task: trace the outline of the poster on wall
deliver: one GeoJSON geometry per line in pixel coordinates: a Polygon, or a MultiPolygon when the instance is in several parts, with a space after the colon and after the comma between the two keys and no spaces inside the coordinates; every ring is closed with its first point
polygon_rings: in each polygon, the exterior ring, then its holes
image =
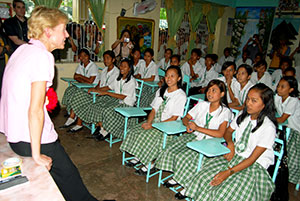
{"type": "Polygon", "coordinates": [[[262,53],[265,54],[267,49],[271,30],[275,12],[275,7],[240,7],[236,9],[235,19],[233,21],[232,35],[231,44],[233,56],[240,59],[243,49],[246,44],[255,46],[254,41],[254,34],[258,34],[259,42],[262,48],[262,53]]]}

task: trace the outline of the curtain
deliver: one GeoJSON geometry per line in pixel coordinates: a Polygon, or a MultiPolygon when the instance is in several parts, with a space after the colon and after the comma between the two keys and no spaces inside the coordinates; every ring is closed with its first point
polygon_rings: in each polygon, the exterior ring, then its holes
{"type": "Polygon", "coordinates": [[[43,5],[50,8],[59,8],[59,7],[62,2],[62,0],[33,0],[35,4],[35,6],[43,5]]]}
{"type": "MultiPolygon", "coordinates": [[[[102,28],[103,21],[104,15],[105,10],[106,0],[86,0],[88,4],[92,14],[94,20],[99,30],[102,34],[102,41],[104,38],[105,32],[102,28]]],[[[103,54],[105,49],[104,44],[104,40],[103,42],[100,46],[100,50],[98,54],[98,55],[102,55],[103,54]]]]}
{"type": "Polygon", "coordinates": [[[168,27],[168,37],[169,35],[168,43],[168,47],[174,49],[176,46],[176,42],[174,38],[176,34],[176,33],[180,26],[185,12],[185,1],[181,0],[167,0],[165,1],[167,17],[168,27]]]}
{"type": "Polygon", "coordinates": [[[186,9],[188,12],[190,24],[191,29],[189,41],[188,52],[186,55],[186,59],[190,58],[191,50],[195,48],[195,42],[197,34],[196,35],[196,30],[202,20],[203,16],[202,8],[202,4],[201,3],[190,0],[188,0],[186,3],[186,9]]]}

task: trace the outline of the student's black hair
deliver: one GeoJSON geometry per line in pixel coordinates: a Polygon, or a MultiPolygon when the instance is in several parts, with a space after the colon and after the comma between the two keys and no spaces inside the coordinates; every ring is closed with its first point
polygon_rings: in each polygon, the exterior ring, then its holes
{"type": "Polygon", "coordinates": [[[216,79],[214,79],[210,81],[207,86],[205,90],[205,100],[208,101],[207,97],[207,93],[210,87],[213,87],[211,86],[215,85],[219,88],[221,92],[224,92],[224,96],[220,99],[220,105],[223,107],[224,106],[228,108],[229,108],[227,98],[227,89],[225,83],[223,81],[216,79]]]}
{"type": "Polygon", "coordinates": [[[218,61],[218,55],[216,54],[211,54],[212,58],[213,61],[216,62],[218,61]]]}
{"type": "MultiPolygon", "coordinates": [[[[129,81],[130,81],[131,78],[134,72],[134,69],[132,63],[129,59],[125,58],[123,58],[120,63],[120,65],[124,62],[125,62],[129,65],[130,69],[130,70],[126,78],[125,84],[126,83],[129,81]]],[[[117,76],[117,81],[118,81],[124,76],[121,74],[121,70],[118,77],[117,76]]]]}
{"type": "Polygon", "coordinates": [[[287,62],[290,68],[292,66],[292,62],[289,58],[285,57],[281,58],[280,61],[279,67],[284,63],[286,62],[286,64],[287,62]]]}
{"type": "Polygon", "coordinates": [[[224,54],[227,50],[229,53],[230,56],[231,54],[231,48],[230,47],[226,47],[223,51],[224,54]]]}
{"type": "Polygon", "coordinates": [[[25,7],[25,2],[22,0],[14,0],[13,3],[13,8],[16,8],[16,4],[18,3],[22,3],[25,7]]]}
{"type": "MultiPolygon", "coordinates": [[[[248,95],[251,90],[255,90],[259,92],[261,98],[265,106],[260,113],[257,118],[257,123],[256,127],[252,129],[252,132],[254,132],[258,129],[259,129],[262,124],[263,124],[265,117],[268,117],[274,124],[277,128],[277,121],[275,115],[276,111],[274,101],[274,94],[273,90],[269,88],[269,87],[262,83],[259,83],[250,88],[249,92],[248,90],[247,98],[248,96],[248,95]]],[[[247,103],[239,117],[237,119],[237,123],[239,126],[242,121],[249,115],[247,111],[247,103]]]]}
{"type": "MultiPolygon", "coordinates": [[[[179,66],[177,66],[171,65],[173,66],[169,66],[166,71],[166,74],[168,70],[172,69],[176,70],[179,77],[181,77],[181,78],[177,83],[178,89],[181,88],[182,88],[182,80],[183,78],[181,70],[179,66]]],[[[160,90],[160,97],[164,99],[164,97],[163,97],[165,92],[168,87],[168,86],[165,81],[164,83],[160,90]]]]}
{"type": "Polygon", "coordinates": [[[198,48],[194,48],[193,50],[192,48],[191,55],[193,53],[197,54],[197,56],[201,57],[202,53],[200,49],[198,48]]]}
{"type": "Polygon", "coordinates": [[[170,59],[171,60],[173,59],[171,58],[175,58],[179,61],[177,62],[180,63],[181,58],[180,60],[180,55],[176,54],[174,55],[172,55],[170,59]]]}
{"type": "Polygon", "coordinates": [[[139,51],[141,54],[141,52],[140,48],[136,47],[134,47],[131,52],[131,54],[133,54],[137,51],[139,51]]]}
{"type": "Polygon", "coordinates": [[[87,48],[84,48],[80,49],[80,50],[78,54],[79,55],[83,52],[84,54],[85,52],[86,56],[87,54],[90,59],[90,52],[87,48]]]}
{"type": "Polygon", "coordinates": [[[233,66],[234,66],[234,70],[236,70],[236,66],[235,62],[234,62],[229,61],[225,62],[222,66],[221,72],[227,69],[228,67],[233,66]]]}
{"type": "Polygon", "coordinates": [[[285,76],[280,79],[283,80],[287,81],[291,89],[292,88],[294,89],[289,95],[289,96],[294,97],[298,97],[299,94],[298,83],[295,77],[291,76],[285,76]]]}
{"type": "Polygon", "coordinates": [[[146,48],[145,52],[144,50],[144,56],[146,53],[147,52],[153,57],[154,56],[154,52],[152,48],[146,48]]]}
{"type": "Polygon", "coordinates": [[[173,50],[171,48],[167,48],[165,51],[165,53],[168,51],[172,52],[171,53],[171,57],[173,54],[173,50]]]}
{"type": "Polygon", "coordinates": [[[257,52],[259,53],[256,53],[255,57],[259,56],[261,59],[262,60],[264,59],[264,55],[260,52],[257,52]]]}
{"type": "Polygon", "coordinates": [[[252,73],[253,71],[253,69],[250,65],[246,64],[242,64],[238,67],[237,71],[241,68],[245,68],[246,71],[249,77],[252,73]]]}
{"type": "Polygon", "coordinates": [[[130,41],[131,39],[131,32],[127,29],[125,29],[121,32],[120,39],[122,38],[124,33],[127,32],[129,35],[130,41]]]}
{"type": "Polygon", "coordinates": [[[283,73],[284,74],[287,72],[291,72],[289,71],[293,72],[294,75],[296,75],[296,69],[293,67],[289,67],[285,69],[283,73]]]}
{"type": "Polygon", "coordinates": [[[108,50],[103,53],[103,57],[107,54],[108,55],[113,59],[115,59],[115,54],[112,50],[108,50]]]}
{"type": "Polygon", "coordinates": [[[265,66],[266,70],[267,68],[267,63],[264,59],[258,62],[253,66],[254,68],[262,66],[262,65],[265,66]]]}
{"type": "Polygon", "coordinates": [[[205,57],[205,59],[210,58],[213,60],[214,60],[213,57],[214,57],[213,54],[207,54],[205,57]]]}

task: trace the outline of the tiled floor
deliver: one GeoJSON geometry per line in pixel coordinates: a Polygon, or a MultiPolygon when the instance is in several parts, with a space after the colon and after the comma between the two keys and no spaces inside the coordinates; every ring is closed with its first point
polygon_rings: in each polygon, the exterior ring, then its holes
{"type": "MultiPolygon", "coordinates": [[[[90,192],[99,200],[108,199],[106,200],[131,201],[141,201],[145,200],[150,201],[157,201],[176,200],[172,191],[163,187],[158,188],[157,183],[158,177],[156,176],[150,179],[148,185],[145,181],[145,177],[137,176],[134,173],[134,169],[125,167],[121,165],[121,153],[119,149],[121,142],[114,144],[112,148],[109,148],[109,144],[103,141],[101,142],[97,142],[92,139],[88,139],[85,137],[90,136],[89,130],[85,128],[79,132],[74,134],[70,134],[66,132],[67,129],[60,130],[58,127],[63,124],[66,119],[64,116],[66,110],[62,110],[58,116],[53,119],[56,129],[59,134],[61,142],[72,159],[78,168],[85,183],[90,192]]],[[[300,200],[300,193],[294,190],[295,186],[291,184],[289,186],[290,201],[300,200]]]]}

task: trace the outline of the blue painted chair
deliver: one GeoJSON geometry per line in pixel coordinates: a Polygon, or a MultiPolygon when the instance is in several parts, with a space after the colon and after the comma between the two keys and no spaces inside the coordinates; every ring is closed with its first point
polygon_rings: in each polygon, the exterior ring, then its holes
{"type": "Polygon", "coordinates": [[[200,101],[204,101],[205,99],[205,94],[194,94],[196,95],[192,95],[188,97],[187,102],[185,107],[186,107],[185,109],[184,116],[186,115],[189,109],[191,99],[192,100],[194,100],[199,102],[200,101]]]}
{"type": "Polygon", "coordinates": [[[76,82],[76,80],[72,78],[66,77],[61,77],[60,79],[68,83],[68,86],[70,86],[72,82],[76,82]]]}
{"type": "Polygon", "coordinates": [[[188,97],[188,94],[190,86],[190,77],[188,75],[184,75],[183,80],[184,83],[186,83],[186,94],[188,97]]]}
{"type": "MultiPolygon", "coordinates": [[[[145,116],[146,114],[140,107],[139,109],[141,95],[144,82],[144,81],[137,79],[136,79],[138,83],[138,87],[136,87],[137,93],[136,92],[137,102],[136,107],[127,107],[115,108],[115,111],[119,113],[125,117],[124,132],[124,139],[125,139],[127,132],[127,128],[128,120],[130,117],[134,117],[145,116]]],[[[110,149],[112,146],[112,144],[122,141],[122,139],[115,138],[114,140],[112,135],[111,134],[109,139],[104,139],[109,143],[110,149]]]]}
{"type": "Polygon", "coordinates": [[[158,68],[158,75],[161,77],[165,77],[165,71],[160,68],[158,68]]]}

